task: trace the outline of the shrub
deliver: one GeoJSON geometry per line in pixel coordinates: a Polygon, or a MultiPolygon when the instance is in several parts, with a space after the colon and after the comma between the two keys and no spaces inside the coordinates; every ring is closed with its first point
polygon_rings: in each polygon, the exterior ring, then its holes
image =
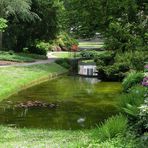
{"type": "Polygon", "coordinates": [[[99,138],[103,141],[108,139],[113,138],[120,134],[124,135],[126,131],[127,127],[127,122],[128,122],[126,117],[120,114],[121,115],[117,115],[110,118],[106,120],[104,124],[102,124],[99,128],[99,138]]]}
{"type": "Polygon", "coordinates": [[[147,148],[148,144],[148,132],[145,132],[140,138],[139,144],[140,142],[140,148],[147,148]]]}
{"type": "Polygon", "coordinates": [[[51,46],[52,47],[50,43],[43,41],[37,41],[36,43],[36,47],[40,49],[42,49],[46,51],[47,51],[51,50],[51,46]]]}
{"type": "Polygon", "coordinates": [[[49,50],[52,50],[52,46],[49,42],[41,41],[36,40],[34,44],[29,47],[24,49],[26,52],[37,54],[44,55],[46,55],[49,50]]]}
{"type": "Polygon", "coordinates": [[[61,32],[60,34],[54,42],[54,44],[59,46],[64,50],[71,50],[72,46],[74,45],[78,45],[78,41],[70,36],[66,33],[65,32],[61,32]]]}
{"type": "Polygon", "coordinates": [[[114,63],[114,59],[115,53],[110,51],[106,52],[102,54],[99,54],[95,56],[95,60],[97,61],[97,59],[98,59],[104,62],[105,65],[110,65],[114,63]]]}
{"type": "Polygon", "coordinates": [[[107,52],[98,56],[97,57],[95,60],[95,61],[97,64],[97,69],[100,77],[103,79],[107,80],[120,81],[125,77],[127,71],[128,72],[130,68],[130,66],[129,62],[125,61],[121,61],[117,62],[119,61],[116,62],[115,54],[112,52],[107,52]]]}
{"type": "Polygon", "coordinates": [[[90,51],[84,50],[82,51],[81,51],[80,55],[82,58],[89,59],[94,59],[98,54],[98,52],[94,50],[88,50],[90,51]]]}
{"type": "Polygon", "coordinates": [[[70,67],[70,61],[67,59],[59,59],[55,61],[56,63],[64,67],[65,68],[69,69],[70,67]]]}
{"type": "Polygon", "coordinates": [[[36,48],[35,46],[32,46],[28,47],[28,53],[37,54],[42,55],[46,55],[47,51],[44,49],[36,48]]]}
{"type": "Polygon", "coordinates": [[[129,71],[129,67],[128,63],[115,63],[112,65],[110,65],[106,66],[104,62],[100,60],[98,60],[97,63],[97,69],[100,76],[101,74],[102,78],[102,79],[116,81],[120,81],[126,76],[126,72],[129,71]]]}
{"type": "Polygon", "coordinates": [[[147,58],[144,52],[135,51],[131,59],[132,67],[136,70],[140,71],[141,69],[142,71],[145,64],[146,58],[147,58]]]}
{"type": "Polygon", "coordinates": [[[121,111],[123,112],[130,116],[135,117],[137,117],[139,113],[140,109],[139,110],[140,105],[144,103],[144,97],[147,91],[145,87],[138,85],[136,86],[135,86],[132,88],[131,89],[129,93],[125,93],[120,96],[119,103],[119,109],[123,110],[121,111]]]}
{"type": "Polygon", "coordinates": [[[116,62],[120,63],[124,62],[129,63],[131,69],[138,70],[138,71],[143,70],[144,65],[148,58],[147,54],[148,54],[147,52],[137,51],[131,52],[133,51],[127,51],[129,52],[121,53],[120,52],[116,54],[115,59],[116,62]]]}
{"type": "Polygon", "coordinates": [[[129,69],[128,64],[126,63],[116,63],[110,66],[105,67],[104,69],[108,79],[113,80],[121,80],[125,77],[126,73],[129,69]]]}
{"type": "Polygon", "coordinates": [[[142,82],[144,75],[142,72],[133,72],[129,73],[125,79],[124,79],[122,84],[123,86],[124,91],[127,91],[132,87],[137,84],[140,84],[142,82]]]}

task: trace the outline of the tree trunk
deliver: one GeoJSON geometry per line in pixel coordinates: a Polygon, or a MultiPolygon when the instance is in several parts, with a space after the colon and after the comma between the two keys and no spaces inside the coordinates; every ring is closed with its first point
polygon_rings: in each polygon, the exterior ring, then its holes
{"type": "Polygon", "coordinates": [[[3,35],[2,31],[0,31],[0,50],[2,50],[2,39],[3,35]]]}

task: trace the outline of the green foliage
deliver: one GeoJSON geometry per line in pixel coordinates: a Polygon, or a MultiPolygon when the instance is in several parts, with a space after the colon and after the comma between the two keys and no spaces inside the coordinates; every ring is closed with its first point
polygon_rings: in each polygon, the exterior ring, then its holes
{"type": "Polygon", "coordinates": [[[35,43],[35,47],[33,48],[29,48],[29,52],[32,53],[41,54],[42,55],[46,55],[48,51],[52,50],[52,46],[49,42],[41,41],[36,41],[35,43]]]}
{"type": "Polygon", "coordinates": [[[107,31],[108,35],[108,37],[106,41],[105,39],[106,48],[112,50],[124,52],[127,51],[134,51],[136,49],[140,49],[138,48],[143,46],[141,45],[143,45],[141,40],[142,40],[139,36],[135,35],[135,37],[131,32],[131,31],[134,26],[135,25],[133,25],[129,23],[128,23],[124,25],[123,22],[119,22],[115,21],[117,22],[111,22],[109,26],[108,33],[107,31]]]}
{"type": "Polygon", "coordinates": [[[80,52],[80,56],[83,58],[88,59],[94,59],[99,55],[102,53],[94,50],[84,50],[80,52]]]}
{"type": "Polygon", "coordinates": [[[71,66],[70,65],[70,61],[67,59],[60,59],[56,60],[56,63],[60,65],[65,68],[69,69],[71,66]]]}
{"type": "Polygon", "coordinates": [[[144,73],[142,72],[137,72],[133,71],[135,72],[131,72],[126,76],[128,77],[125,77],[122,83],[123,87],[124,92],[125,91],[129,91],[128,90],[135,85],[140,84],[141,84],[144,77],[144,73]]]}
{"type": "Polygon", "coordinates": [[[106,78],[112,80],[121,80],[125,77],[126,73],[129,69],[129,65],[126,63],[115,63],[112,65],[108,65],[110,66],[103,67],[103,69],[102,69],[106,75],[106,78]]]}
{"type": "Polygon", "coordinates": [[[105,65],[111,64],[113,62],[115,54],[113,53],[115,52],[110,51],[106,51],[108,52],[104,52],[103,54],[98,54],[95,58],[96,62],[97,60],[98,59],[103,61],[105,65]]]}
{"type": "Polygon", "coordinates": [[[90,145],[90,148],[130,148],[136,148],[138,144],[134,135],[130,135],[125,137],[123,136],[118,136],[114,138],[110,139],[100,143],[100,144],[97,143],[93,145],[92,143],[92,147],[91,147],[91,143],[90,145]]]}
{"type": "Polygon", "coordinates": [[[126,74],[127,70],[128,72],[130,68],[130,64],[128,62],[124,61],[117,62],[116,59],[116,55],[112,52],[107,52],[105,53],[100,55],[95,58],[95,63],[96,61],[98,71],[100,76],[102,79],[113,80],[120,80],[124,78],[126,74]]]}
{"type": "Polygon", "coordinates": [[[121,134],[124,135],[126,133],[127,127],[127,122],[128,122],[126,117],[120,114],[121,115],[117,115],[110,118],[106,120],[104,124],[102,124],[99,128],[99,137],[101,140],[102,141],[110,139],[115,137],[121,134]]]}
{"type": "Polygon", "coordinates": [[[86,0],[85,2],[82,0],[62,0],[64,1],[65,11],[64,11],[62,16],[61,17],[61,21],[63,28],[64,29],[69,31],[67,32],[70,32],[74,34],[79,38],[80,37],[84,38],[88,38],[93,37],[98,30],[98,25],[99,19],[98,14],[99,8],[99,4],[98,0],[86,0]]]}
{"type": "Polygon", "coordinates": [[[144,1],[136,1],[124,0],[126,1],[116,0],[108,1],[100,0],[100,13],[99,11],[100,20],[99,22],[100,30],[105,37],[106,37],[105,40],[106,48],[109,49],[117,51],[121,51],[123,52],[133,50],[131,51],[138,50],[145,50],[147,45],[147,36],[145,33],[145,31],[147,27],[147,23],[148,19],[146,18],[147,14],[147,9],[146,2],[144,1]]]}
{"type": "Polygon", "coordinates": [[[44,41],[38,40],[36,40],[34,44],[30,45],[32,46],[28,48],[28,52],[33,53],[44,55],[46,55],[48,51],[52,51],[60,49],[61,50],[65,50],[63,51],[67,50],[67,51],[71,50],[73,44],[74,45],[78,45],[78,44],[77,40],[74,39],[67,34],[67,33],[64,32],[60,34],[57,38],[57,39],[47,41],[43,40],[44,41]]]}
{"type": "MultiPolygon", "coordinates": [[[[144,103],[140,105],[142,106],[139,107],[140,110],[138,116],[137,125],[136,123],[136,128],[142,132],[142,133],[148,130],[148,98],[147,98],[145,97],[144,103]]],[[[145,95],[148,97],[148,93],[145,95]]]]}
{"type": "Polygon", "coordinates": [[[0,8],[1,10],[0,15],[5,18],[7,18],[11,16],[11,17],[13,16],[14,18],[21,19],[25,21],[35,20],[33,19],[38,18],[37,14],[35,14],[35,13],[31,11],[31,4],[32,4],[31,0],[4,0],[6,1],[0,0],[0,8]]]}
{"type": "Polygon", "coordinates": [[[133,51],[127,51],[129,52],[122,53],[120,52],[116,54],[115,59],[116,62],[121,62],[119,63],[125,62],[129,64],[130,65],[130,69],[133,69],[138,71],[143,70],[143,68],[145,64],[145,63],[148,59],[148,53],[147,51],[143,52],[145,51],[141,52],[143,51],[135,51],[131,52],[133,51]]]}
{"type": "Polygon", "coordinates": [[[137,117],[139,113],[140,109],[139,107],[144,103],[144,97],[147,91],[145,87],[141,86],[137,85],[139,86],[135,86],[132,88],[131,89],[129,93],[125,93],[120,96],[119,103],[119,109],[120,109],[125,113],[128,115],[133,117],[137,117]]]}
{"type": "Polygon", "coordinates": [[[127,71],[128,72],[131,70],[143,71],[143,68],[148,58],[148,54],[146,50],[145,52],[139,51],[130,52],[132,51],[123,53],[119,52],[117,53],[111,52],[107,52],[98,56],[95,57],[95,61],[97,65],[97,68],[99,72],[100,77],[104,79],[115,80],[121,80],[127,75],[127,71]]]}
{"type": "Polygon", "coordinates": [[[140,138],[140,147],[143,148],[147,148],[148,142],[148,132],[145,132],[140,138]]]}
{"type": "Polygon", "coordinates": [[[43,50],[48,51],[52,48],[51,47],[50,43],[42,41],[37,41],[36,43],[36,47],[43,50]]]}
{"type": "Polygon", "coordinates": [[[74,45],[78,45],[78,41],[77,40],[73,38],[65,32],[61,32],[60,34],[54,42],[54,44],[59,46],[64,50],[71,50],[73,44],[74,45]]]}
{"type": "Polygon", "coordinates": [[[28,48],[28,52],[32,54],[45,55],[47,55],[47,52],[45,48],[40,48],[32,46],[28,48]]]}
{"type": "Polygon", "coordinates": [[[134,52],[131,59],[131,63],[133,68],[134,69],[138,71],[143,70],[143,68],[145,64],[145,63],[148,59],[148,52],[147,51],[143,52],[135,51],[137,52],[134,52]]]}
{"type": "Polygon", "coordinates": [[[4,32],[3,31],[7,28],[7,20],[3,18],[0,18],[0,31],[4,32]]]}
{"type": "MultiPolygon", "coordinates": [[[[34,45],[36,40],[48,42],[48,41],[56,38],[60,31],[59,16],[60,13],[63,8],[63,3],[58,0],[32,0],[32,3],[28,3],[30,4],[27,8],[32,11],[29,12],[26,10],[26,13],[34,15],[39,17],[34,17],[33,21],[31,18],[31,22],[26,16],[24,19],[19,17],[17,17],[17,20],[15,16],[9,17],[9,23],[7,31],[4,34],[4,46],[9,49],[17,51],[23,51],[21,50],[25,47],[29,47],[33,45],[34,45]],[[26,19],[28,20],[27,22],[25,21],[26,19]]],[[[19,0],[18,1],[22,2],[27,1],[29,0],[22,0],[24,1],[19,0]]],[[[19,2],[19,7],[22,6],[19,2]]],[[[21,9],[22,12],[25,11],[25,10],[21,9]]]]}

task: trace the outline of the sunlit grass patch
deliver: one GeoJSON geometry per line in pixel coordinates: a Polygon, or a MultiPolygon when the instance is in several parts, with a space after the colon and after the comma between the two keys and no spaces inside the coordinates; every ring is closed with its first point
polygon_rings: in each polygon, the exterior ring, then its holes
{"type": "Polygon", "coordinates": [[[89,42],[79,42],[79,46],[80,48],[84,47],[93,48],[100,48],[104,46],[104,43],[102,42],[91,42],[87,41],[89,42]]]}
{"type": "Polygon", "coordinates": [[[42,78],[47,77],[47,79],[51,77],[50,76],[54,75],[53,76],[57,74],[66,72],[67,70],[59,65],[55,63],[52,63],[48,64],[43,64],[30,66],[22,67],[6,67],[0,68],[0,100],[1,100],[6,97],[18,91],[23,88],[23,87],[31,84],[32,82],[37,81],[42,78]]]}

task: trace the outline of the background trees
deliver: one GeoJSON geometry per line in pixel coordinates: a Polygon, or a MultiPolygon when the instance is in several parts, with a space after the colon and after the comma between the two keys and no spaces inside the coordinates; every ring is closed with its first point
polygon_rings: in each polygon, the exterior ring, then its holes
{"type": "MultiPolygon", "coordinates": [[[[37,16],[36,14],[31,11],[31,0],[0,0],[0,18],[4,18],[10,20],[8,19],[12,18],[18,21],[20,20],[18,19],[22,19],[24,21],[28,21],[33,20],[35,16],[37,16]]],[[[0,48],[2,48],[2,31],[0,31],[0,48]]]]}
{"type": "Polygon", "coordinates": [[[77,38],[92,38],[97,32],[101,33],[105,40],[106,48],[111,50],[124,52],[128,50],[145,50],[148,40],[148,33],[146,33],[147,23],[147,9],[146,0],[98,0],[84,0],[86,1],[80,0],[28,0],[0,0],[0,17],[8,19],[8,27],[4,35],[4,47],[10,49],[21,51],[25,47],[33,47],[36,40],[48,41],[57,38],[60,32],[65,31],[70,34],[77,38]]]}
{"type": "Polygon", "coordinates": [[[105,0],[100,0],[100,10],[99,14],[100,18],[99,25],[99,29],[102,33],[106,39],[105,42],[108,49],[114,50],[118,50],[124,52],[124,51],[140,49],[146,49],[147,39],[147,34],[144,32],[146,31],[148,18],[147,17],[147,8],[146,1],[144,0],[141,1],[137,0],[134,1],[130,0],[109,0],[103,1],[105,0]]]}
{"type": "Polygon", "coordinates": [[[67,30],[74,34],[78,37],[87,38],[93,37],[98,30],[99,17],[98,15],[99,5],[99,1],[97,0],[84,0],[86,1],[80,0],[70,0],[72,1],[66,0],[62,0],[64,1],[65,11],[63,12],[63,16],[64,28],[66,25],[66,30],[67,30]]]}
{"type": "Polygon", "coordinates": [[[146,3],[146,0],[134,0],[136,1],[130,0],[90,0],[92,1],[86,0],[85,1],[79,0],[72,0],[70,1],[66,0],[62,0],[64,1],[65,9],[64,13],[65,17],[63,17],[65,22],[66,29],[67,29],[73,33],[78,37],[89,38],[94,36],[96,32],[99,32],[104,36],[105,40],[106,48],[109,49],[117,51],[121,51],[123,52],[129,50],[142,49],[142,50],[146,48],[147,40],[148,36],[146,32],[145,31],[147,27],[147,20],[148,22],[147,13],[147,9],[148,7],[146,3]]]}
{"type": "Polygon", "coordinates": [[[24,7],[29,9],[23,11],[25,12],[21,15],[18,10],[16,14],[17,15],[10,15],[7,18],[9,22],[8,27],[4,35],[4,47],[12,50],[12,49],[16,51],[22,51],[23,47],[26,47],[31,46],[34,44],[35,40],[49,40],[55,38],[59,31],[59,21],[58,23],[59,18],[58,16],[60,12],[62,9],[62,3],[58,0],[50,0],[52,1],[46,0],[32,0],[32,2],[29,1],[29,7],[24,7]],[[26,16],[25,14],[26,11],[26,16]],[[19,17],[14,17],[17,16],[19,17]]]}

